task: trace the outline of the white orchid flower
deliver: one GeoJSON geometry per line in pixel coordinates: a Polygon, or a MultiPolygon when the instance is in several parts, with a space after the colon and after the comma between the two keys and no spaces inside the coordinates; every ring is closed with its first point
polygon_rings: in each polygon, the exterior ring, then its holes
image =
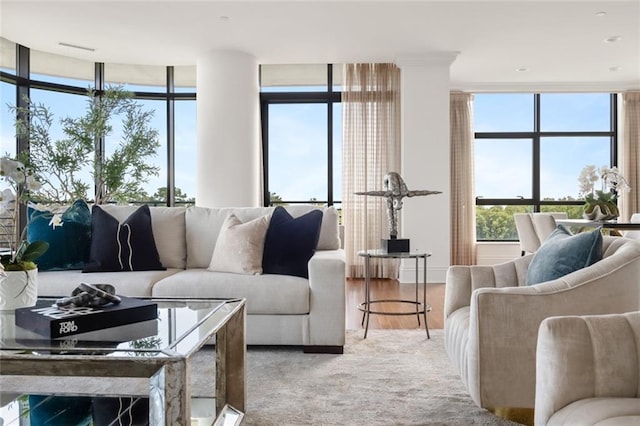
{"type": "Polygon", "coordinates": [[[0,175],[4,176],[9,177],[15,176],[18,172],[19,169],[24,168],[24,165],[20,162],[3,156],[0,160],[0,175]]]}
{"type": "Polygon", "coordinates": [[[15,195],[12,190],[7,188],[0,192],[0,213],[4,213],[10,210],[13,206],[15,202],[15,195]]]}
{"type": "Polygon", "coordinates": [[[25,183],[28,190],[33,191],[37,191],[42,187],[41,183],[36,180],[32,175],[28,175],[30,176],[27,176],[26,181],[25,183]]]}
{"type": "Polygon", "coordinates": [[[63,226],[62,215],[58,213],[59,214],[54,214],[52,218],[49,223],[49,226],[52,226],[53,230],[54,229],[55,231],[56,227],[60,227],[63,226]]]}

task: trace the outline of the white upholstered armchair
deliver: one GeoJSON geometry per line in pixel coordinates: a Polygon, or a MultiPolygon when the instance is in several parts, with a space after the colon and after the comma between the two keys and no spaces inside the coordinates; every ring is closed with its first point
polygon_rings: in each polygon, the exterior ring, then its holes
{"type": "Polygon", "coordinates": [[[603,237],[603,259],[592,265],[554,280],[531,286],[525,286],[525,277],[533,255],[527,255],[503,264],[491,266],[453,266],[449,268],[446,280],[445,301],[445,347],[476,405],[489,409],[514,408],[534,408],[535,392],[536,346],[539,325],[544,319],[551,316],[620,313],[640,310],[640,242],[618,237],[603,237]]]}
{"type": "Polygon", "coordinates": [[[640,311],[631,313],[594,316],[576,316],[554,317],[544,320],[540,326],[537,346],[535,420],[535,426],[554,425],[640,425],[640,311]]]}
{"type": "Polygon", "coordinates": [[[567,213],[563,212],[552,212],[550,213],[522,213],[514,214],[514,220],[520,243],[522,255],[535,252],[548,237],[556,227],[555,219],[567,219],[567,213]]]}

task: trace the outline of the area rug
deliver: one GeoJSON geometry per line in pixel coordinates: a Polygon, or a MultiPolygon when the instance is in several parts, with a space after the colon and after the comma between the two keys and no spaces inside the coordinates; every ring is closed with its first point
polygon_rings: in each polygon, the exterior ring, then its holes
{"type": "MultiPolygon", "coordinates": [[[[369,330],[367,338],[363,340],[363,331],[347,330],[345,352],[341,355],[317,354],[303,354],[301,349],[263,348],[249,348],[247,355],[247,395],[246,414],[243,425],[278,426],[319,425],[516,425],[477,407],[470,398],[444,349],[443,330],[432,330],[430,341],[423,330],[369,330]]],[[[195,393],[210,386],[210,382],[205,386],[208,374],[196,374],[208,369],[194,368],[192,377],[195,393]]],[[[205,350],[198,354],[198,365],[210,365],[213,350],[205,350]]]]}
{"type": "MultiPolygon", "coordinates": [[[[246,413],[243,424],[249,426],[305,426],[448,425],[485,425],[512,426],[516,425],[476,406],[470,398],[444,349],[443,330],[431,330],[431,339],[427,339],[424,330],[369,330],[368,337],[363,339],[363,330],[347,330],[344,355],[304,354],[301,348],[265,347],[250,347],[247,352],[246,367],[247,392],[246,413]]],[[[211,347],[206,347],[195,355],[191,377],[193,396],[210,397],[214,388],[215,350],[211,347]]],[[[61,378],[43,383],[37,379],[3,377],[0,381],[0,389],[6,393],[14,389],[23,389],[29,384],[42,393],[54,393],[60,388],[73,389],[81,395],[88,379],[61,378]]],[[[148,381],[124,379],[117,383],[96,378],[92,382],[92,392],[97,388],[125,390],[133,394],[144,394],[148,381]]]]}

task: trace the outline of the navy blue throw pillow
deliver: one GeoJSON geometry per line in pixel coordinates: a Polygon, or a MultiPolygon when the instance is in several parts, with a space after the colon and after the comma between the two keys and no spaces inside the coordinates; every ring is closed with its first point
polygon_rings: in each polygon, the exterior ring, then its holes
{"type": "Polygon", "coordinates": [[[41,210],[29,204],[27,215],[28,221],[27,238],[30,243],[39,240],[49,242],[49,249],[37,259],[38,270],[63,270],[82,269],[89,256],[91,236],[91,213],[85,201],[77,200],[61,214],[56,214],[49,210],[41,210]]]}
{"type": "Polygon", "coordinates": [[[294,219],[283,207],[279,206],[274,209],[266,235],[265,239],[262,265],[264,274],[274,274],[298,276],[308,279],[308,262],[314,254],[318,243],[323,214],[321,210],[314,210],[294,219]]]}
{"type": "Polygon", "coordinates": [[[143,205],[135,211],[122,223],[95,204],[92,209],[92,235],[89,260],[82,272],[108,272],[127,271],[160,270],[166,269],[161,264],[153,235],[150,211],[148,205],[143,205]]]}

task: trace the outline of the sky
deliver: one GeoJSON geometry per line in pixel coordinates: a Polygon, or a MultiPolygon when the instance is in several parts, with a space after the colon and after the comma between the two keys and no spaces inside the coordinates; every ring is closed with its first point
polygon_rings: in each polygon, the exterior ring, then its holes
{"type": "MultiPolygon", "coordinates": [[[[513,139],[509,140],[477,140],[475,152],[475,194],[489,198],[500,198],[531,197],[532,188],[532,143],[530,139],[513,139]]],[[[608,137],[547,137],[541,139],[541,197],[563,198],[568,196],[579,197],[578,177],[583,167],[590,164],[600,167],[609,165],[610,141],[608,137]]],[[[609,131],[609,94],[541,94],[541,131],[609,131]]],[[[474,127],[477,132],[533,131],[533,94],[481,94],[474,96],[474,127]]]]}
{"type": "MultiPolygon", "coordinates": [[[[271,105],[269,111],[269,188],[286,200],[326,199],[327,185],[327,104],[305,104],[271,105]]],[[[531,197],[531,172],[532,144],[530,139],[512,139],[508,140],[478,140],[475,149],[475,194],[489,198],[502,198],[531,197]]],[[[609,164],[609,139],[605,137],[563,137],[541,139],[541,158],[542,166],[541,185],[542,197],[578,197],[578,177],[584,165],[593,164],[598,167],[609,164]]],[[[607,131],[609,127],[609,94],[543,94],[541,102],[541,130],[546,131],[607,131]]],[[[474,98],[474,125],[476,132],[533,131],[533,94],[476,94],[474,98]]],[[[195,169],[197,144],[196,125],[196,101],[176,101],[176,186],[189,196],[194,197],[196,193],[195,169]]],[[[145,109],[156,109],[151,125],[158,130],[161,143],[158,156],[150,160],[162,170],[158,177],[151,177],[144,186],[149,194],[166,185],[166,115],[164,101],[139,100],[145,109]]],[[[87,98],[32,89],[31,100],[51,106],[56,122],[65,116],[76,117],[82,114],[87,98]]],[[[2,105],[0,132],[3,154],[14,149],[14,132],[12,120],[8,117],[6,103],[15,103],[12,85],[3,82],[0,86],[2,105]]],[[[334,200],[342,200],[342,138],[341,107],[338,103],[334,108],[334,200]]],[[[107,139],[107,154],[115,146],[120,129],[116,126],[113,136],[107,139]]],[[[55,79],[56,82],[78,85],[90,83],[55,79]]],[[[56,126],[52,133],[54,138],[61,137],[60,127],[56,126]]],[[[130,90],[150,90],[139,86],[126,86],[130,90]]]]}

